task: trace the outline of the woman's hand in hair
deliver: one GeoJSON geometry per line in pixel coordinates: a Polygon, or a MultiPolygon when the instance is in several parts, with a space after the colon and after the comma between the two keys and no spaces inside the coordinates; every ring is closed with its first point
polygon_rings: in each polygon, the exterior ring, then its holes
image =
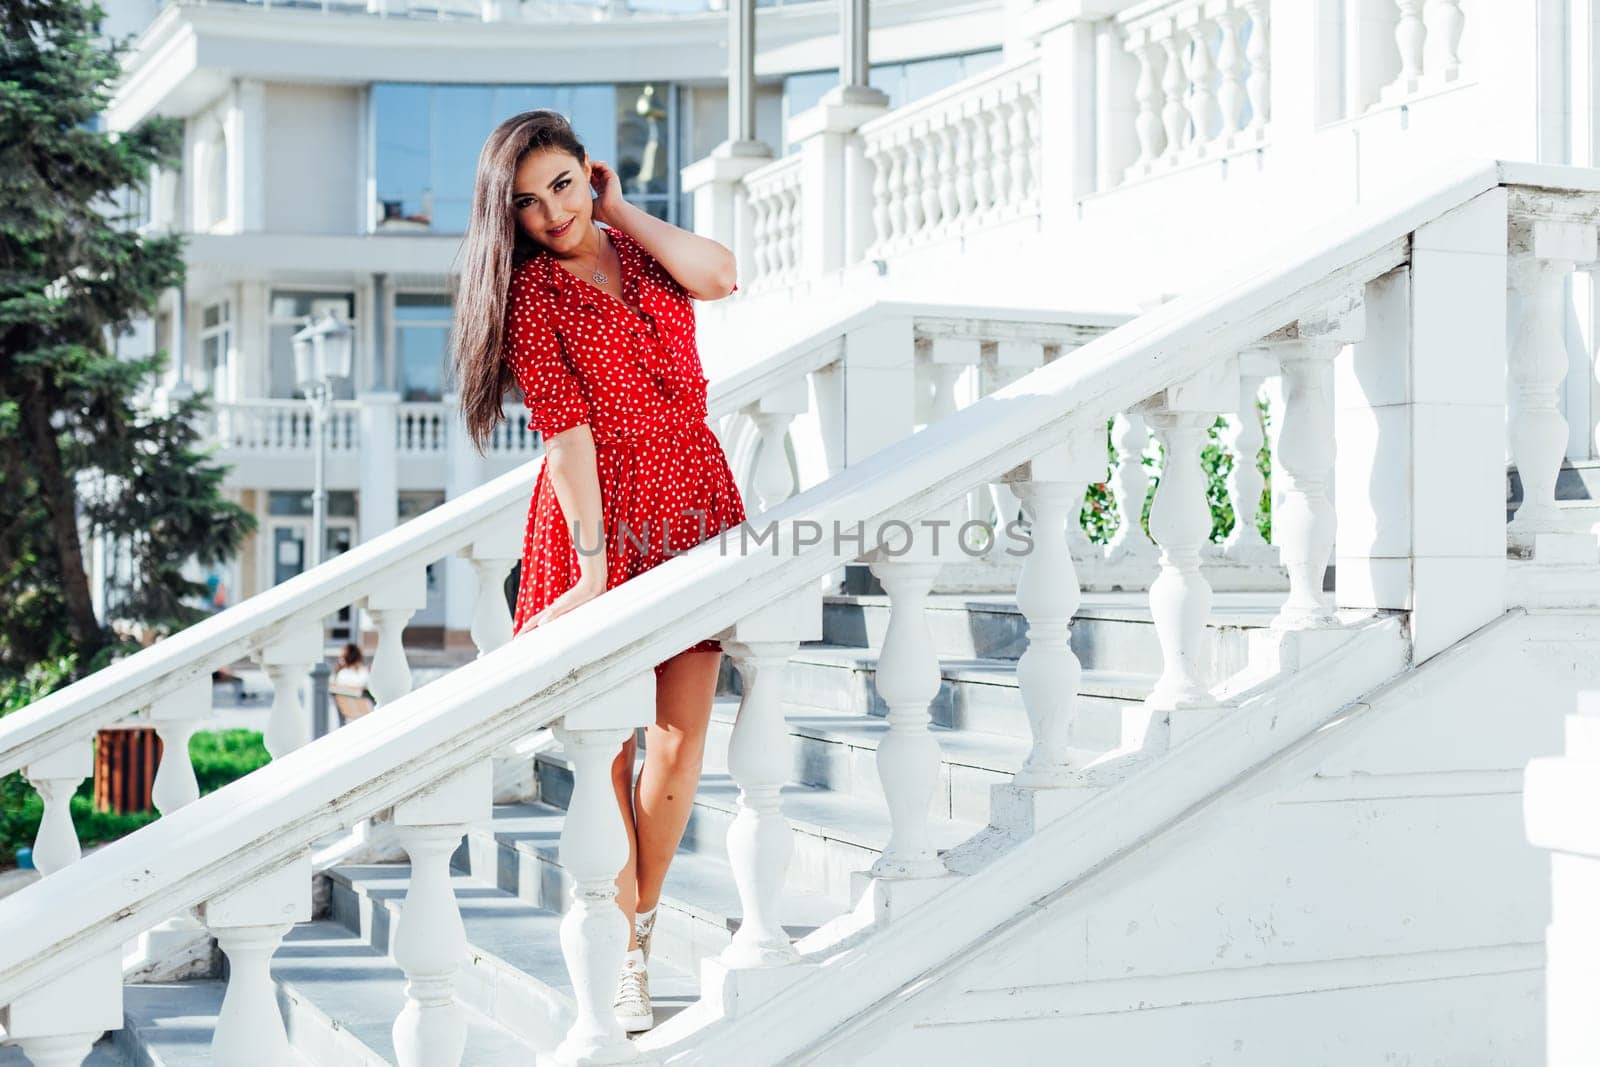
{"type": "Polygon", "coordinates": [[[612,168],[607,163],[591,158],[590,184],[596,195],[593,205],[593,216],[595,220],[610,226],[617,217],[617,210],[625,203],[620,180],[612,168]]]}

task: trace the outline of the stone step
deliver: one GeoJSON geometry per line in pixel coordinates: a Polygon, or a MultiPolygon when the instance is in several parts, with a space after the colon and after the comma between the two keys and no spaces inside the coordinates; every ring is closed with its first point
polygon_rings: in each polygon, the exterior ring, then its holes
{"type": "MultiPolygon", "coordinates": [[[[225,983],[218,980],[199,980],[182,982],[126,985],[124,989],[124,1028],[111,1036],[120,1062],[132,1067],[210,1067],[214,1062],[211,1045],[225,990],[225,983]]],[[[291,1064],[295,1067],[314,1067],[322,1061],[312,1059],[291,1033],[291,1064]]],[[[95,1067],[98,1061],[92,1053],[84,1067],[95,1067]]]]}
{"type": "MultiPolygon", "coordinates": [[[[877,746],[888,731],[887,721],[875,715],[791,707],[786,712],[791,759],[790,780],[798,785],[811,786],[860,797],[881,805],[884,797],[877,765],[877,746]]],[[[930,800],[930,811],[935,817],[980,824],[988,822],[990,786],[1007,783],[1022,764],[1031,746],[1030,739],[968,730],[952,730],[936,726],[931,729],[942,750],[937,783],[930,800]]],[[[708,738],[708,752],[726,752],[738,712],[737,698],[720,698],[714,703],[708,738]]]]}
{"type": "MultiPolygon", "coordinates": [[[[1016,673],[1016,661],[997,658],[960,659],[947,657],[940,660],[941,686],[929,707],[934,725],[952,730],[968,730],[1020,740],[1032,739],[1016,673]]],[[[799,713],[867,714],[882,719],[889,710],[874,686],[880,646],[862,647],[814,643],[803,645],[791,658],[786,677],[786,704],[799,713]]],[[[1110,749],[1120,743],[1122,714],[1144,698],[1154,685],[1154,676],[1088,669],[1082,674],[1076,743],[1085,748],[1110,749]]]]}
{"type": "MultiPolygon", "coordinates": [[[[496,806],[492,824],[473,826],[464,855],[457,853],[457,866],[540,908],[563,912],[571,898],[572,883],[558,856],[559,836],[566,813],[560,808],[536,802],[496,806]]],[[[659,965],[697,976],[701,960],[721,953],[738,927],[742,913],[732,870],[724,858],[683,850],[673,858],[659,903],[650,959],[653,990],[659,965]]],[[[800,938],[844,912],[840,902],[816,893],[785,892],[780,901],[780,917],[793,937],[800,938]]]]}
{"type": "MultiPolygon", "coordinates": [[[[781,801],[795,841],[787,885],[795,892],[828,896],[842,908],[854,899],[853,875],[870,867],[887,844],[890,830],[889,812],[881,801],[816,787],[790,784],[781,791],[781,801]]],[[[738,789],[725,770],[725,756],[708,741],[705,767],[679,851],[727,860],[726,835],[734,816],[738,789]]],[[[572,791],[572,765],[558,746],[537,753],[535,765],[540,800],[564,810],[572,791]]],[[[985,825],[982,821],[934,817],[930,829],[937,848],[944,852],[970,837],[985,825]]]]}
{"type": "MultiPolygon", "coordinates": [[[[145,1065],[175,1063],[192,1064],[196,1067],[209,1062],[194,1058],[182,1061],[169,1059],[136,1061],[129,1059],[116,1042],[118,1036],[123,1031],[114,1031],[107,1034],[94,1044],[86,1058],[82,1062],[82,1067],[141,1067],[145,1065]]],[[[19,1047],[12,1045],[0,1045],[0,1067],[31,1067],[29,1060],[19,1047]]],[[[4,1031],[0,1029],[0,1040],[4,1040],[4,1031]]]]}
{"type": "MultiPolygon", "coordinates": [[[[1160,674],[1162,662],[1159,643],[1149,611],[1148,593],[1085,593],[1072,625],[1072,645],[1085,671],[1154,676],[1160,674]]],[[[964,594],[937,594],[927,597],[926,615],[936,652],[942,658],[1015,661],[1026,647],[1027,623],[1012,595],[964,594]]],[[[1206,680],[1213,685],[1246,666],[1248,650],[1247,630],[1268,625],[1282,601],[1282,593],[1218,593],[1214,597],[1203,664],[1206,680]]],[[[881,648],[891,612],[888,596],[836,594],[824,597],[822,642],[832,646],[881,648]]]]}
{"type": "MultiPolygon", "coordinates": [[[[572,990],[559,939],[561,912],[534,904],[486,880],[456,871],[451,879],[469,945],[468,960],[458,973],[456,989],[459,999],[486,1022],[531,1049],[552,1051],[567,1031],[575,1014],[572,990]]],[[[338,866],[328,872],[331,884],[331,924],[386,961],[411,874],[408,866],[400,864],[338,866]]],[[[652,952],[651,989],[658,1024],[698,999],[697,983],[691,975],[655,960],[652,952]]]]}

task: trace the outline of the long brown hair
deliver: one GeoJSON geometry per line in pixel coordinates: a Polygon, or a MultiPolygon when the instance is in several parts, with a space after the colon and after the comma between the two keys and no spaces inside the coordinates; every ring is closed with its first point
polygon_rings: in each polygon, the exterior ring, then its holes
{"type": "Polygon", "coordinates": [[[514,386],[514,377],[501,352],[508,290],[515,267],[538,252],[541,247],[518,226],[511,200],[516,169],[527,154],[544,149],[558,149],[585,163],[586,152],[567,119],[558,111],[537,108],[506,119],[488,136],[479,156],[468,228],[461,249],[462,269],[455,278],[454,315],[451,337],[452,369],[469,435],[481,454],[496,426],[503,420],[503,399],[514,386]]]}

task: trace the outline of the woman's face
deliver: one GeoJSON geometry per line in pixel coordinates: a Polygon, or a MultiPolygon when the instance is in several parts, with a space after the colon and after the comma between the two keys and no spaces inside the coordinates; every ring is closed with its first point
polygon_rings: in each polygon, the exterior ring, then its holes
{"type": "Polygon", "coordinates": [[[567,152],[556,149],[544,149],[526,154],[517,167],[513,181],[512,206],[519,226],[534,241],[557,254],[575,252],[587,237],[593,212],[589,181],[589,167],[567,152]]]}

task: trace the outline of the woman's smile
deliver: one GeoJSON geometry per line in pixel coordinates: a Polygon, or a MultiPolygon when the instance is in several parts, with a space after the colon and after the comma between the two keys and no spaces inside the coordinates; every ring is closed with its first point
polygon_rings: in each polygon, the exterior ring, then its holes
{"type": "Polygon", "coordinates": [[[569,219],[567,222],[556,228],[547,231],[551,237],[558,238],[566,235],[570,230],[575,219],[569,219]]]}

